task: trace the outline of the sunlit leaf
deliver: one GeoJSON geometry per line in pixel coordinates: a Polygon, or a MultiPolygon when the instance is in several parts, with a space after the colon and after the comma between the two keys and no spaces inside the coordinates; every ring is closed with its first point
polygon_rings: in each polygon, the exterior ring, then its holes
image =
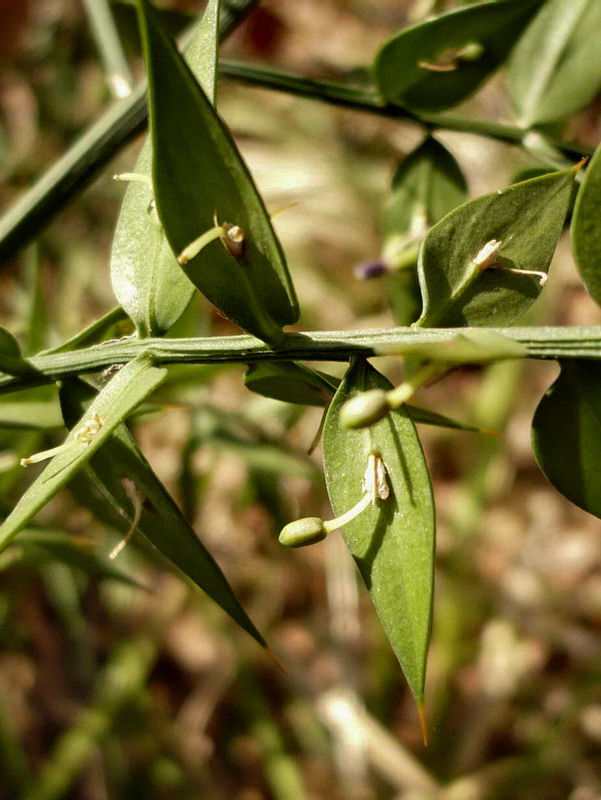
{"type": "Polygon", "coordinates": [[[371,427],[358,430],[343,429],[338,421],[341,406],[358,393],[372,389],[391,389],[391,384],[365,361],[357,360],[347,373],[329,409],[324,430],[324,461],[328,491],[334,512],[338,516],[355,506],[362,496],[362,482],[370,454],[379,453],[385,465],[390,493],[388,499],[379,501],[341,529],[341,533],[356,563],[418,705],[423,707],[424,683],[430,629],[433,581],[434,545],[434,509],[429,475],[415,427],[406,409],[401,408],[371,427]]]}
{"type": "MultiPolygon", "coordinates": [[[[124,521],[124,528],[128,528],[134,516],[133,505],[124,488],[123,478],[133,482],[144,498],[144,502],[137,530],[171,563],[207,594],[262,646],[266,646],[265,641],[243,609],[218,565],[198,537],[139,449],[134,439],[125,425],[118,425],[104,446],[87,464],[85,474],[90,478],[112,515],[116,512],[124,521]]],[[[96,403],[88,404],[94,393],[93,388],[77,379],[70,379],[64,383],[61,393],[63,412],[68,423],[83,413],[87,416],[96,403]]]]}
{"type": "Polygon", "coordinates": [[[64,447],[54,455],[48,465],[29,487],[0,527],[0,550],[4,549],[18,533],[49,501],[109,438],[115,428],[145,399],[160,385],[167,373],[166,369],[155,367],[149,357],[141,355],[130,362],[120,370],[104,388],[89,408],[85,416],[76,423],[65,440],[64,447]]]}
{"type": "Polygon", "coordinates": [[[561,493],[578,506],[601,518],[601,366],[595,361],[570,361],[561,362],[561,373],[540,401],[534,416],[532,426],[533,449],[538,465],[548,479],[561,493]]]}
{"type": "Polygon", "coordinates": [[[294,323],[298,317],[298,307],[282,251],[260,196],[230,134],[169,38],[161,28],[156,13],[146,0],[139,0],[140,22],[144,42],[149,84],[149,116],[153,142],[153,181],[158,213],[173,251],[179,254],[203,234],[225,225],[237,242],[223,231],[182,265],[188,277],[223,314],[246,330],[271,343],[276,343],[282,337],[282,325],[294,323]]]}
{"type": "Polygon", "coordinates": [[[454,10],[401,31],[384,44],[377,55],[374,66],[376,85],[385,100],[419,109],[443,109],[456,105],[474,92],[507,58],[511,47],[526,22],[540,4],[541,0],[523,0],[519,2],[485,2],[454,10]]]}
{"type": "Polygon", "coordinates": [[[601,87],[601,49],[599,45],[599,31],[601,27],[601,3],[597,0],[547,0],[520,39],[511,56],[509,67],[509,85],[511,97],[523,125],[529,127],[557,120],[573,114],[592,100],[601,87]]]}
{"type": "MultiPolygon", "coordinates": [[[[111,279],[116,297],[135,324],[141,337],[163,335],[180,317],[191,299],[194,287],[181,269],[167,241],[153,205],[153,195],[151,187],[140,181],[131,181],[126,191],[114,238],[111,259],[111,279]]],[[[197,32],[186,53],[187,62],[209,97],[214,100],[217,49],[218,1],[211,0],[199,24],[197,32]]],[[[149,136],[133,169],[134,174],[150,177],[152,170],[152,144],[149,136]]]]}
{"type": "Polygon", "coordinates": [[[539,295],[568,211],[576,167],[512,185],[464,204],[450,213],[431,229],[424,240],[418,266],[424,306],[422,316],[417,323],[423,326],[458,326],[509,325],[527,310],[539,295]]]}

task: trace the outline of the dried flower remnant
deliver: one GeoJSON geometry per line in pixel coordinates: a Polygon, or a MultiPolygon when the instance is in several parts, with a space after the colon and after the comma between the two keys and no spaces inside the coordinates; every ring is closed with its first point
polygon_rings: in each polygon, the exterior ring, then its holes
{"type": "Polygon", "coordinates": [[[21,466],[28,466],[51,458],[67,449],[71,446],[73,441],[85,444],[89,444],[101,429],[104,423],[103,419],[99,413],[95,412],[74,432],[73,438],[68,438],[62,444],[50,449],[36,453],[24,458],[20,462],[21,466]]]}

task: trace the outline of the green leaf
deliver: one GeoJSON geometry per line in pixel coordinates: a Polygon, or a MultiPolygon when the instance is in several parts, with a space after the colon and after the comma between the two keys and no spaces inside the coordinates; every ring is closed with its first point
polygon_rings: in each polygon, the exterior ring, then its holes
{"type": "MultiPolygon", "coordinates": [[[[134,0],[111,0],[110,5],[120,38],[125,48],[133,55],[140,56],[142,52],[142,48],[137,21],[137,14],[134,0]]],[[[194,16],[188,13],[169,8],[158,8],[161,18],[161,22],[164,27],[175,38],[194,22],[194,16]]]]}
{"type": "Polygon", "coordinates": [[[472,94],[490,74],[496,70],[508,56],[510,48],[526,22],[542,1],[502,2],[498,1],[475,4],[453,11],[403,30],[384,44],[377,55],[374,66],[375,80],[381,94],[386,101],[425,110],[443,109],[454,106],[472,94]]]}
{"type": "Polygon", "coordinates": [[[581,361],[571,360],[562,362],[560,375],[543,397],[536,410],[532,426],[532,444],[537,463],[549,481],[565,496],[575,504],[601,519],[601,366],[595,361],[581,361]]]}
{"type": "MultiPolygon", "coordinates": [[[[111,280],[116,297],[135,324],[140,336],[162,336],[182,315],[194,292],[194,287],[177,262],[154,210],[152,190],[146,184],[137,181],[130,183],[126,191],[113,242],[111,261],[111,280]]],[[[218,0],[211,0],[199,24],[197,32],[187,51],[188,64],[205,89],[209,97],[214,98],[216,76],[218,0]]],[[[137,174],[150,177],[152,170],[152,143],[148,136],[133,171],[137,174]]]]}
{"type": "Polygon", "coordinates": [[[405,404],[405,408],[412,420],[418,424],[423,424],[468,432],[483,433],[491,433],[475,425],[458,421],[430,410],[408,404],[405,404]]]}
{"type": "Polygon", "coordinates": [[[0,326],[0,372],[15,376],[24,376],[36,371],[24,358],[19,345],[12,333],[2,326],[0,326]]]}
{"type": "Polygon", "coordinates": [[[263,396],[289,403],[325,407],[331,400],[340,382],[337,378],[293,362],[264,362],[249,365],[244,380],[246,387],[250,390],[263,396]]]}
{"type": "Polygon", "coordinates": [[[601,87],[601,49],[599,45],[599,31],[601,27],[601,4],[596,0],[547,0],[531,23],[513,51],[509,65],[509,85],[512,101],[523,125],[529,127],[557,120],[573,114],[592,100],[601,87]]]}
{"type": "Polygon", "coordinates": [[[294,323],[298,317],[298,307],[282,251],[260,196],[229,132],[160,25],[156,13],[146,0],[139,0],[140,22],[144,42],[149,84],[149,112],[154,154],[153,180],[158,213],[173,251],[179,254],[202,234],[215,227],[215,223],[239,226],[243,232],[242,251],[234,255],[218,237],[212,241],[185,265],[186,274],[205,296],[218,307],[223,314],[249,332],[273,344],[282,339],[282,325],[294,323]]]}
{"type": "Polygon", "coordinates": [[[467,199],[467,187],[460,167],[446,148],[432,137],[427,137],[419,146],[403,159],[392,180],[391,191],[383,210],[381,223],[383,243],[380,257],[374,261],[358,265],[355,269],[356,276],[362,279],[386,275],[386,287],[395,322],[400,326],[407,326],[415,322],[421,313],[422,304],[417,271],[417,261],[420,244],[428,229],[454,208],[467,199]]]}
{"type": "MultiPolygon", "coordinates": [[[[126,520],[123,527],[128,527],[133,517],[133,507],[121,482],[122,478],[129,478],[143,494],[145,501],[137,529],[162,555],[208,595],[264,648],[268,646],[240,604],[218,565],[202,543],[146,460],[125,425],[118,425],[104,446],[87,464],[85,471],[108,506],[126,520]]],[[[85,409],[95,390],[78,379],[70,379],[64,383],[61,395],[65,419],[69,425],[85,409]]],[[[97,400],[88,407],[83,416],[89,414],[97,400]]]]}
{"type": "Polygon", "coordinates": [[[460,326],[509,325],[527,310],[539,294],[564,223],[569,206],[576,167],[512,185],[466,203],[453,211],[430,230],[423,242],[418,265],[424,308],[418,324],[427,327],[443,326],[454,327],[460,326]],[[536,271],[541,275],[519,274],[524,271],[536,271]]]}
{"type": "Polygon", "coordinates": [[[467,185],[460,167],[450,152],[434,138],[428,137],[402,161],[393,178],[390,197],[384,209],[383,219],[384,239],[384,255],[391,267],[395,267],[395,254],[400,254],[412,246],[416,256],[419,243],[430,227],[459,205],[467,200],[467,185]]]}
{"type": "Polygon", "coordinates": [[[428,137],[402,161],[393,178],[390,196],[383,211],[383,243],[382,258],[389,271],[388,287],[395,320],[398,325],[409,325],[417,319],[421,312],[421,298],[416,269],[419,246],[428,229],[453,209],[467,199],[467,187],[461,169],[449,151],[434,138],[428,137]]]}
{"type": "Polygon", "coordinates": [[[601,305],[601,147],[598,147],[584,174],[584,178],[577,195],[572,222],[572,246],[575,262],[581,277],[589,293],[597,303],[601,305]]]}
{"type": "Polygon", "coordinates": [[[423,707],[426,660],[430,633],[433,581],[435,518],[430,479],[414,424],[403,407],[369,428],[358,430],[344,430],[338,422],[341,406],[358,393],[373,389],[391,389],[390,383],[364,360],[357,360],[348,371],[329,409],[324,430],[324,461],[328,491],[334,512],[338,516],[352,508],[362,497],[362,481],[370,453],[379,453],[386,467],[391,497],[365,509],[356,519],[342,527],[341,533],[356,563],[418,705],[423,707]]]}
{"type": "Polygon", "coordinates": [[[393,317],[395,324],[404,327],[411,325],[421,316],[422,306],[421,295],[417,270],[417,251],[415,257],[415,262],[403,268],[390,273],[387,278],[387,289],[393,317]]]}
{"type": "Polygon", "coordinates": [[[153,366],[151,357],[143,354],[137,357],[121,369],[105,387],[89,408],[87,413],[71,430],[61,450],[52,459],[46,468],[35,480],[0,527],[0,552],[18,533],[52,498],[91,457],[110,436],[114,429],[144,400],[155,390],[166,377],[167,370],[153,366]],[[83,426],[92,432],[88,437],[82,433],[83,426]]]}
{"type": "Polygon", "coordinates": [[[42,354],[69,352],[73,350],[92,346],[110,338],[118,338],[124,335],[124,328],[129,327],[128,334],[131,330],[131,325],[127,314],[121,306],[116,306],[101,317],[88,325],[82,330],[59,346],[46,351],[42,354]],[[127,326],[123,324],[127,322],[127,326]]]}

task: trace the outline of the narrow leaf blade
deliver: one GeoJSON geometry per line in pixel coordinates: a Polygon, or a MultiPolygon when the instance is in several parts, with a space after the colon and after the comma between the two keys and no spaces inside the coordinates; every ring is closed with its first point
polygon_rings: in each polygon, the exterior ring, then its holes
{"type": "Polygon", "coordinates": [[[249,366],[244,379],[246,387],[250,390],[266,397],[295,404],[325,407],[330,401],[333,396],[340,381],[334,377],[293,362],[265,362],[249,366]]]}
{"type": "Polygon", "coordinates": [[[351,509],[362,497],[362,481],[369,454],[380,453],[386,468],[391,497],[367,509],[340,531],[356,563],[418,705],[423,706],[427,651],[430,634],[433,580],[435,520],[430,479],[415,426],[403,407],[372,427],[359,430],[343,429],[339,423],[339,413],[343,404],[358,393],[370,389],[390,389],[390,383],[364,360],[357,360],[347,373],[329,409],[324,430],[324,462],[328,491],[335,514],[339,515],[351,509]]]}
{"type": "MultiPolygon", "coordinates": [[[[124,521],[124,527],[128,527],[127,519],[133,517],[133,509],[121,482],[122,477],[132,480],[145,497],[145,501],[138,527],[140,533],[169,561],[210,597],[264,648],[267,644],[244,610],[216,561],[202,543],[142,453],[125,425],[118,425],[102,449],[94,454],[84,470],[109,507],[117,511],[124,521]]],[[[95,393],[92,387],[77,379],[66,380],[60,392],[65,421],[69,424],[83,413],[88,415],[93,405],[89,404],[95,393]]]]}
{"type": "Polygon", "coordinates": [[[142,354],[130,362],[108,383],[89,408],[87,413],[72,430],[65,441],[67,445],[64,450],[56,454],[46,468],[35,480],[0,527],[0,552],[18,533],[50,500],[108,439],[115,428],[162,383],[166,376],[166,369],[155,367],[148,356],[142,354]],[[89,441],[78,439],[78,430],[88,421],[95,418],[99,421],[100,427],[89,441]]]}
{"type": "MultiPolygon", "coordinates": [[[[116,297],[134,322],[141,337],[162,335],[179,319],[192,297],[194,286],[182,271],[173,254],[152,205],[152,190],[142,182],[130,182],[126,191],[113,242],[111,261],[111,279],[116,297]]],[[[197,32],[187,51],[187,61],[210,98],[214,100],[218,41],[219,0],[210,0],[199,24],[197,32]]],[[[134,173],[150,177],[152,170],[152,143],[148,136],[134,168],[134,173]]]]}

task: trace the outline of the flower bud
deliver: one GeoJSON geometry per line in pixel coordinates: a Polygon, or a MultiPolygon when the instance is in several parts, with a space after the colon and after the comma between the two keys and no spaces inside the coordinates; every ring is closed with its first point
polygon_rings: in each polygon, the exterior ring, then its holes
{"type": "Polygon", "coordinates": [[[309,517],[294,521],[286,525],[282,530],[279,537],[280,543],[288,547],[296,548],[322,541],[326,537],[327,533],[324,527],[324,521],[316,517],[309,517]]]}
{"type": "Polygon", "coordinates": [[[342,408],[340,414],[340,422],[343,428],[352,429],[367,427],[381,420],[389,413],[390,409],[387,398],[387,393],[381,389],[373,389],[362,393],[348,401],[342,408]]]}

